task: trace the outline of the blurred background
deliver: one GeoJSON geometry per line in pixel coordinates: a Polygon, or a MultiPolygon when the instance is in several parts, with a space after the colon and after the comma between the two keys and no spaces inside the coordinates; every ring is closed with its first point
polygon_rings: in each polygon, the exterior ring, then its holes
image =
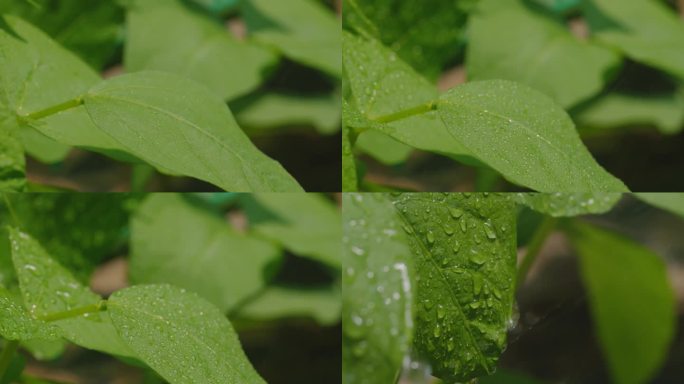
{"type": "MultiPolygon", "coordinates": [[[[339,250],[341,231],[337,196],[310,194],[275,194],[259,195],[237,194],[71,194],[7,194],[0,205],[0,285],[16,292],[18,288],[9,253],[6,225],[19,225],[46,248],[51,255],[94,291],[104,297],[131,284],[169,283],[198,293],[224,311],[237,332],[249,360],[268,383],[337,383],[341,381],[340,265],[339,250]],[[7,202],[11,205],[16,220],[11,219],[7,202]]],[[[118,384],[161,384],[165,382],[141,362],[121,359],[60,341],[23,343],[14,368],[25,367],[23,375],[9,383],[118,384]]]]}
{"type": "MultiPolygon", "coordinates": [[[[96,0],[85,2],[78,0],[7,0],[0,3],[0,13],[17,15],[47,32],[50,36],[89,64],[105,78],[139,70],[160,70],[174,72],[191,78],[211,88],[228,103],[239,124],[260,150],[281,163],[307,191],[333,192],[341,190],[340,85],[341,68],[340,25],[339,19],[340,3],[329,0],[293,0],[284,7],[282,0],[96,0]],[[231,50],[192,56],[211,35],[231,50]],[[194,61],[192,66],[187,63],[191,55],[194,61]]],[[[56,188],[84,191],[215,191],[217,187],[192,179],[162,175],[148,165],[123,163],[93,152],[67,147],[32,130],[22,138],[28,154],[28,177],[35,189],[56,188]]]]}

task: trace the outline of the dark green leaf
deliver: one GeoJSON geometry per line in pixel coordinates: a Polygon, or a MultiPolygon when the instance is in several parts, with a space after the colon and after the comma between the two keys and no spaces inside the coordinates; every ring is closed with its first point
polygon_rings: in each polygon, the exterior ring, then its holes
{"type": "Polygon", "coordinates": [[[163,72],[140,72],[111,78],[90,89],[84,98],[85,106],[94,123],[134,155],[165,170],[207,181],[230,191],[300,191],[301,187],[278,163],[260,152],[240,129],[223,101],[207,89],[193,81],[163,72]]]}
{"type": "Polygon", "coordinates": [[[598,93],[603,87],[609,71],[620,65],[620,57],[611,50],[581,40],[572,34],[561,17],[523,0],[488,0],[480,1],[469,22],[469,41],[467,57],[468,80],[504,79],[521,82],[549,96],[561,105],[567,108],[598,93]]]}
{"type": "Polygon", "coordinates": [[[276,320],[295,317],[311,317],[320,324],[326,326],[333,325],[339,321],[342,303],[339,289],[311,289],[288,287],[270,286],[257,298],[239,309],[238,317],[254,320],[276,320]]]}
{"type": "Polygon", "coordinates": [[[623,384],[648,382],[664,360],[674,334],[675,320],[675,298],[669,283],[664,263],[656,254],[631,240],[604,230],[584,224],[573,224],[570,232],[573,243],[579,252],[582,276],[588,291],[593,316],[598,332],[598,336],[607,359],[610,371],[616,383],[623,384]]]}
{"type": "Polygon", "coordinates": [[[25,161],[23,148],[20,142],[14,137],[0,127],[0,192],[16,192],[23,191],[26,185],[25,170],[25,161]]]}
{"type": "Polygon", "coordinates": [[[635,196],[640,199],[645,201],[650,204],[657,207],[671,212],[684,217],[684,193],[636,193],[635,196]]]}
{"type": "Polygon", "coordinates": [[[343,196],[343,224],[344,228],[343,249],[343,384],[360,384],[391,383],[395,382],[404,357],[409,352],[413,331],[414,317],[413,298],[415,294],[413,284],[413,263],[407,237],[398,214],[388,196],[381,194],[356,194],[348,193],[343,196]]]}
{"type": "Polygon", "coordinates": [[[196,295],[168,285],[147,285],[127,288],[113,294],[108,301],[108,308],[113,322],[124,341],[135,351],[136,355],[172,384],[194,384],[199,382],[209,384],[242,383],[248,384],[265,383],[250,364],[241,348],[237,335],[232,326],[222,313],[213,305],[196,295]]]}
{"type": "Polygon", "coordinates": [[[499,356],[505,348],[507,328],[513,309],[514,279],[516,267],[515,210],[513,202],[505,195],[408,193],[394,197],[394,207],[408,238],[417,272],[416,321],[414,344],[417,354],[428,358],[436,376],[447,382],[464,381],[494,372],[499,356]]]}
{"type": "Polygon", "coordinates": [[[276,262],[280,255],[279,249],[267,241],[237,233],[224,219],[179,194],[155,194],[149,196],[138,209],[131,223],[131,243],[130,276],[133,283],[169,283],[196,292],[225,312],[241,301],[263,288],[266,283],[264,274],[267,266],[276,262]]]}
{"type": "Polygon", "coordinates": [[[349,132],[350,128],[344,126],[342,130],[342,191],[349,192],[357,191],[358,189],[357,171],[349,132]]]}

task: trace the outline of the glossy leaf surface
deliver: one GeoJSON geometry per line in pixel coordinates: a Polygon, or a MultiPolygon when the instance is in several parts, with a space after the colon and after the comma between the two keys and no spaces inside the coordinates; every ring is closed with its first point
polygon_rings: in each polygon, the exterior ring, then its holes
{"type": "Polygon", "coordinates": [[[536,211],[555,217],[569,217],[588,214],[598,214],[608,212],[619,201],[622,196],[620,193],[519,193],[514,195],[513,199],[519,203],[523,204],[536,211]]]}

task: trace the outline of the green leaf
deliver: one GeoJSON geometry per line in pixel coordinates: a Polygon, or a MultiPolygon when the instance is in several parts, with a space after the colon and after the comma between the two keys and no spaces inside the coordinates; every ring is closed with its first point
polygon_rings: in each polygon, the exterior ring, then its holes
{"type": "Polygon", "coordinates": [[[109,79],[92,88],[84,97],[84,104],[94,123],[134,155],[150,163],[179,174],[191,176],[214,184],[230,191],[300,191],[301,187],[279,164],[259,151],[239,128],[230,111],[221,100],[206,88],[190,80],[162,72],[138,72],[109,79]]]}
{"type": "Polygon", "coordinates": [[[3,64],[0,68],[0,89],[4,90],[0,98],[0,116],[7,113],[11,116],[16,114],[23,115],[42,110],[81,96],[86,90],[99,81],[99,76],[90,68],[71,53],[60,46],[41,31],[24,21],[13,16],[3,16],[15,37],[6,30],[0,29],[0,57],[3,57],[3,64]]]}
{"type": "Polygon", "coordinates": [[[225,312],[246,298],[254,294],[265,286],[265,268],[279,260],[280,251],[268,241],[236,233],[224,219],[194,202],[188,197],[178,194],[154,194],[148,196],[138,209],[131,223],[130,279],[135,283],[169,283],[196,292],[225,312]]]}
{"type": "MultiPolygon", "coordinates": [[[[12,258],[18,278],[24,303],[32,315],[37,318],[89,305],[97,304],[102,299],[82,285],[69,272],[50,257],[38,242],[25,233],[10,227],[10,238],[12,246],[12,258]]],[[[83,347],[121,356],[134,356],[132,352],[122,343],[110,322],[108,314],[104,313],[92,313],[84,316],[56,321],[53,323],[61,329],[63,337],[83,347]]]]}
{"type": "Polygon", "coordinates": [[[55,339],[59,337],[59,330],[49,323],[36,319],[5,289],[0,286],[0,336],[7,340],[55,339]]]}
{"type": "Polygon", "coordinates": [[[624,184],[606,171],[596,162],[580,139],[569,116],[548,97],[521,84],[503,80],[490,80],[468,83],[452,89],[441,97],[436,106],[438,113],[451,134],[482,161],[514,183],[532,188],[541,192],[617,192],[628,191],[624,184]]]}
{"type": "Polygon", "coordinates": [[[115,1],[105,0],[91,0],[87,2],[80,0],[6,0],[0,7],[0,14],[13,14],[26,20],[39,27],[63,46],[76,54],[96,69],[100,69],[108,64],[120,43],[124,13],[115,1]]]}
{"type": "Polygon", "coordinates": [[[616,383],[623,384],[647,382],[661,365],[666,357],[675,330],[675,297],[669,282],[665,266],[660,257],[648,249],[624,237],[589,225],[577,223],[570,228],[571,240],[579,252],[582,277],[587,289],[593,316],[598,331],[598,335],[612,375],[616,383]]]}
{"type": "Polygon", "coordinates": [[[612,209],[615,205],[622,197],[622,193],[519,193],[514,195],[513,199],[518,203],[523,204],[536,211],[555,217],[569,217],[590,214],[598,214],[607,212],[612,209]]]}
{"type": "Polygon", "coordinates": [[[237,112],[236,117],[240,125],[252,131],[271,129],[288,126],[314,126],[321,134],[331,134],[339,131],[340,123],[340,102],[339,97],[334,95],[312,96],[299,96],[276,93],[267,93],[259,96],[237,112]]]}
{"type": "Polygon", "coordinates": [[[370,34],[395,51],[401,58],[430,79],[435,79],[440,75],[446,65],[450,64],[463,51],[464,41],[464,28],[467,16],[466,11],[474,1],[466,0],[455,2],[448,0],[424,0],[420,2],[414,2],[399,0],[376,0],[372,1],[352,0],[345,2],[344,15],[345,23],[355,29],[366,34],[370,34]]]}
{"type": "Polygon", "coordinates": [[[22,129],[20,132],[21,137],[26,153],[43,163],[50,164],[57,163],[65,159],[71,149],[71,147],[46,136],[35,129],[22,129]]]}
{"type": "Polygon", "coordinates": [[[279,320],[283,318],[302,317],[310,317],[323,326],[330,326],[339,322],[342,303],[339,289],[322,288],[318,289],[311,289],[290,287],[270,286],[259,297],[239,309],[238,317],[253,320],[279,320]]]}
{"type": "MultiPolygon", "coordinates": [[[[26,230],[26,232],[40,243],[54,259],[71,271],[82,282],[87,282],[93,269],[122,243],[124,230],[127,225],[129,216],[126,206],[135,198],[128,194],[94,194],[47,193],[43,194],[14,194],[8,196],[18,220],[26,230]]],[[[1,221],[0,223],[10,224],[9,218],[1,221]]],[[[0,257],[5,256],[0,248],[0,257]]]]}
{"type": "Polygon", "coordinates": [[[652,205],[678,215],[684,217],[684,193],[635,193],[634,196],[652,205]]]}
{"type": "Polygon", "coordinates": [[[356,194],[348,193],[343,195],[343,225],[344,229],[343,248],[343,384],[395,383],[404,357],[409,351],[413,332],[414,316],[413,300],[414,294],[413,262],[406,235],[402,229],[402,223],[388,196],[381,194],[356,194]]]}
{"type": "Polygon", "coordinates": [[[123,339],[145,363],[155,370],[171,384],[192,384],[200,382],[210,384],[239,383],[251,384],[256,383],[265,383],[252,367],[241,348],[238,338],[231,324],[217,308],[198,296],[181,289],[166,285],[150,285],[127,288],[115,293],[110,297],[107,307],[113,322],[123,339]]]}
{"type": "Polygon", "coordinates": [[[10,134],[0,127],[0,192],[16,192],[23,191],[26,185],[25,168],[25,161],[23,148],[20,142],[10,134]]]}
{"type": "Polygon", "coordinates": [[[343,108],[343,123],[353,128],[376,129],[403,143],[418,149],[456,156],[469,154],[468,150],[449,133],[436,112],[432,111],[407,117],[396,121],[382,123],[376,120],[379,116],[390,115],[426,103],[436,100],[439,96],[437,89],[398,58],[396,54],[375,40],[368,40],[343,32],[343,58],[348,88],[353,98],[347,101],[347,108],[343,108]]]}
{"type": "Polygon", "coordinates": [[[584,2],[584,13],[593,34],[597,40],[620,50],[633,60],[664,70],[684,80],[684,24],[679,17],[664,4],[657,1],[635,0],[592,0],[584,2]]]}
{"type": "Polygon", "coordinates": [[[257,234],[281,244],[287,249],[300,256],[305,256],[333,267],[340,268],[341,264],[339,241],[341,234],[339,209],[323,195],[299,193],[295,194],[254,194],[253,197],[265,212],[249,212],[251,229],[257,234]]]}
{"type": "Polygon", "coordinates": [[[356,149],[362,151],[376,159],[382,163],[388,165],[393,165],[405,162],[414,149],[407,145],[397,141],[391,137],[379,131],[373,130],[368,130],[361,133],[358,138],[355,145],[356,149]]]}
{"type": "Polygon", "coordinates": [[[350,192],[357,191],[358,189],[357,171],[350,137],[349,128],[343,125],[342,132],[342,190],[345,192],[350,192]]]}
{"type": "Polygon", "coordinates": [[[605,129],[640,126],[644,125],[657,127],[663,134],[672,134],[680,132],[684,127],[684,96],[678,93],[659,95],[634,95],[614,92],[601,97],[577,111],[574,118],[580,128],[605,129]]]}
{"type": "Polygon", "coordinates": [[[513,203],[506,195],[408,193],[394,197],[394,206],[408,238],[417,272],[417,307],[414,346],[418,355],[428,358],[436,376],[447,382],[459,382],[494,372],[499,356],[506,347],[507,325],[512,315],[516,261],[515,218],[516,211],[513,203]]]}
{"type": "Polygon", "coordinates": [[[466,62],[469,80],[501,79],[521,82],[549,96],[561,105],[567,108],[598,93],[604,86],[608,73],[620,65],[620,57],[611,50],[583,41],[572,35],[562,18],[542,8],[520,0],[488,0],[480,2],[469,21],[469,41],[466,62]]]}
{"type": "Polygon", "coordinates": [[[290,0],[286,2],[279,0],[251,0],[242,2],[242,15],[247,25],[250,36],[256,41],[270,46],[284,55],[296,61],[322,70],[336,77],[341,76],[340,23],[336,16],[319,2],[315,0],[290,0]]]}
{"type": "Polygon", "coordinates": [[[232,99],[253,90],[262,82],[265,72],[276,63],[276,55],[269,50],[250,43],[239,41],[232,37],[223,25],[207,16],[190,8],[175,0],[163,2],[155,2],[151,5],[141,5],[130,7],[127,14],[127,37],[124,54],[124,63],[127,71],[156,70],[171,72],[190,78],[206,86],[223,99],[232,99]]]}

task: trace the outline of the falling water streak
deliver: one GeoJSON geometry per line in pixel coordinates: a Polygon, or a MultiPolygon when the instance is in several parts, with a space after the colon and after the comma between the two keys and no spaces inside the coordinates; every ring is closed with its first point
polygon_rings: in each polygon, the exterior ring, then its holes
{"type": "Polygon", "coordinates": [[[406,298],[405,302],[406,305],[404,313],[405,317],[405,323],[407,328],[413,328],[412,307],[411,284],[409,279],[407,267],[405,263],[394,263],[393,268],[397,270],[401,273],[402,285],[402,289],[406,298]]]}

